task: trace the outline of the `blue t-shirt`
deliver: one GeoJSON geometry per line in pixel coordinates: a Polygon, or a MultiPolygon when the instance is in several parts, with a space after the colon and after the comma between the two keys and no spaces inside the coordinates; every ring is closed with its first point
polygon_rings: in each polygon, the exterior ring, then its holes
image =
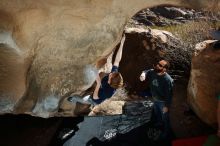
{"type": "Polygon", "coordinates": [[[172,96],[173,80],[170,76],[170,75],[166,73],[163,75],[159,75],[152,69],[148,69],[150,70],[145,70],[146,76],[149,82],[150,86],[150,88],[152,96],[155,100],[164,101],[165,103],[165,105],[169,106],[171,104],[172,96]]]}
{"type": "MultiPolygon", "coordinates": [[[[93,99],[93,101],[97,103],[98,104],[99,104],[105,100],[111,97],[113,97],[111,96],[115,93],[116,89],[112,88],[108,83],[109,74],[107,74],[101,81],[101,85],[99,91],[98,90],[98,95],[99,99],[93,99]]],[[[111,72],[111,73],[114,72],[118,72],[118,68],[117,66],[113,66],[111,72]]]]}

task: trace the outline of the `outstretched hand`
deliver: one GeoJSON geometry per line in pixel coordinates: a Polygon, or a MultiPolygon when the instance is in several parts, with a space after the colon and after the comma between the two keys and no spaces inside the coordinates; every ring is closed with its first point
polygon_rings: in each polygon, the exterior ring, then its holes
{"type": "Polygon", "coordinates": [[[142,74],[140,76],[140,81],[144,81],[146,79],[146,75],[143,71],[142,74]]]}

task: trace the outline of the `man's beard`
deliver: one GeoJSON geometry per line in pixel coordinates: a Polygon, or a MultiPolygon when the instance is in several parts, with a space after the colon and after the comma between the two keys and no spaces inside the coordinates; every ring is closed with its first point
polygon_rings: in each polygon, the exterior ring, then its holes
{"type": "Polygon", "coordinates": [[[163,69],[158,69],[160,68],[156,67],[154,69],[156,73],[160,73],[163,72],[163,69]]]}

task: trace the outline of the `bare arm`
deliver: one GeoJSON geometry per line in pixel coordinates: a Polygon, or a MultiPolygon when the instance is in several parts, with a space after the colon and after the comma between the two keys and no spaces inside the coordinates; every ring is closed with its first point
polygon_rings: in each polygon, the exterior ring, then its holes
{"type": "Polygon", "coordinates": [[[99,99],[98,94],[101,84],[101,80],[99,74],[98,75],[96,79],[96,84],[97,82],[95,89],[93,93],[93,99],[99,99]]]}
{"type": "Polygon", "coordinates": [[[123,35],[120,46],[117,52],[115,60],[113,65],[118,67],[122,57],[122,52],[125,39],[125,35],[123,35]]]}

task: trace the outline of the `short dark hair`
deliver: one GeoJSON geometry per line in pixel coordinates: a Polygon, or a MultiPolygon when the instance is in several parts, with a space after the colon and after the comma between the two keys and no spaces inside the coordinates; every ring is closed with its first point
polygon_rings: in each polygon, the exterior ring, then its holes
{"type": "Polygon", "coordinates": [[[110,81],[110,85],[111,87],[116,89],[122,87],[123,85],[123,80],[122,75],[118,72],[113,72],[112,75],[112,77],[110,81]]]}

